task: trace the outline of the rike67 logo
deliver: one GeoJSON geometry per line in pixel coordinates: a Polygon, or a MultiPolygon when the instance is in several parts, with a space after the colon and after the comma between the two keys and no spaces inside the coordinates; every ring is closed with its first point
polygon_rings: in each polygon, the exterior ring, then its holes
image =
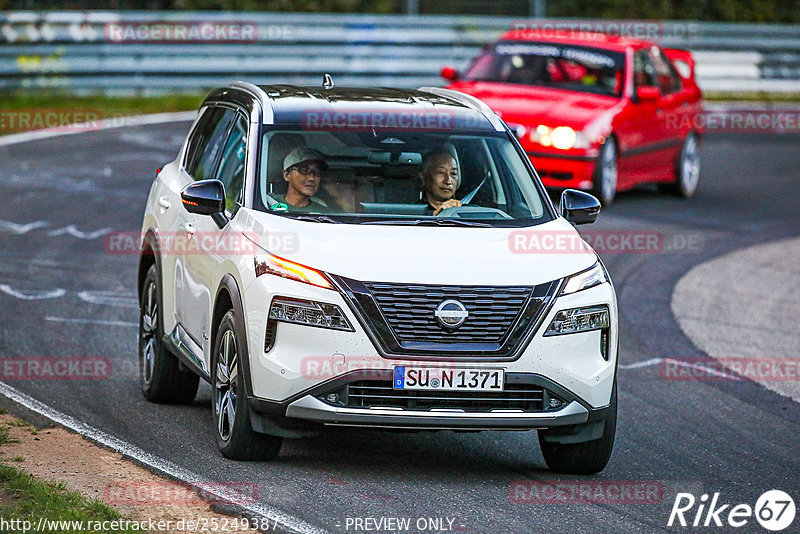
{"type": "Polygon", "coordinates": [[[677,493],[667,525],[669,527],[675,526],[708,527],[712,526],[721,527],[726,526],[738,528],[747,525],[753,515],[762,527],[770,531],[782,531],[793,523],[796,512],[795,504],[791,496],[781,490],[771,490],[762,494],[757,500],[753,508],[748,504],[733,505],[720,503],[720,493],[714,493],[710,500],[708,494],[703,494],[698,500],[692,493],[677,493]]]}

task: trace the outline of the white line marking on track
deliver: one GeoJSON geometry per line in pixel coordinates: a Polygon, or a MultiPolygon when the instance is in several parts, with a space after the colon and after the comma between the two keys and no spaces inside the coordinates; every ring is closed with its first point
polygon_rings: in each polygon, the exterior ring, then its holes
{"type": "MultiPolygon", "coordinates": [[[[12,401],[68,429],[77,433],[98,444],[121,454],[161,474],[199,488],[216,500],[225,500],[225,491],[218,488],[208,479],[169,461],[154,455],[136,446],[67,415],[1,381],[0,382],[0,393],[12,401]]],[[[302,534],[328,534],[326,531],[278,509],[262,503],[242,505],[241,509],[252,514],[268,518],[271,524],[276,522],[284,528],[302,534]]],[[[232,468],[236,466],[232,463],[232,468]]]]}
{"type": "Polygon", "coordinates": [[[134,293],[122,293],[111,291],[79,291],[78,298],[83,301],[89,303],[121,307],[132,308],[139,308],[138,299],[134,293]]]}
{"type": "MultiPolygon", "coordinates": [[[[89,240],[98,238],[104,236],[113,230],[113,228],[105,227],[97,230],[84,232],[78,229],[74,224],[46,232],[48,236],[53,237],[65,235],[70,235],[77,238],[89,240]]],[[[26,234],[33,230],[49,226],[51,224],[47,221],[35,221],[27,224],[15,223],[11,221],[0,220],[0,230],[8,231],[16,235],[21,235],[26,234]]]]}
{"type": "Polygon", "coordinates": [[[74,225],[70,224],[69,226],[50,231],[47,235],[53,237],[68,234],[76,238],[89,240],[101,237],[112,231],[114,229],[107,227],[90,232],[83,232],[77,229],[74,225]]]}
{"type": "Polygon", "coordinates": [[[66,289],[58,288],[50,290],[29,290],[24,292],[16,290],[5,284],[0,284],[0,291],[16,298],[27,301],[60,298],[66,294],[66,289]]]}
{"type": "Polygon", "coordinates": [[[619,369],[632,369],[651,366],[660,364],[663,360],[663,358],[654,358],[656,359],[651,359],[631,364],[619,364],[619,369]]]}
{"type": "Polygon", "coordinates": [[[24,224],[15,223],[10,221],[0,220],[0,229],[9,231],[16,235],[20,235],[25,234],[35,229],[48,226],[50,223],[46,221],[35,221],[30,223],[24,224]]]}
{"type": "Polygon", "coordinates": [[[79,318],[60,317],[52,316],[45,316],[46,321],[71,323],[90,324],[127,327],[138,327],[138,323],[131,322],[107,320],[99,320],[79,318]]]}

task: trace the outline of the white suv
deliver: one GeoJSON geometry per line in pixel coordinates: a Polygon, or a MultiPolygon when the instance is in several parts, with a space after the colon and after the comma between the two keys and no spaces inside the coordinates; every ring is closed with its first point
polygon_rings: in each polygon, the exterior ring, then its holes
{"type": "Polygon", "coordinates": [[[596,473],[606,466],[613,446],[616,422],[617,312],[614,288],[598,256],[582,242],[572,225],[593,222],[601,207],[594,196],[565,190],[557,212],[516,138],[493,112],[474,97],[434,87],[417,90],[314,88],[283,85],[261,86],[238,82],[208,94],[177,158],[158,171],[146,205],[138,284],[141,307],[139,346],[142,391],[149,401],[168,403],[192,403],[201,377],[212,385],[216,440],[223,455],[236,459],[269,459],[277,456],[283,438],[311,437],[325,425],[428,430],[536,430],[547,465],[557,472],[596,473]]]}

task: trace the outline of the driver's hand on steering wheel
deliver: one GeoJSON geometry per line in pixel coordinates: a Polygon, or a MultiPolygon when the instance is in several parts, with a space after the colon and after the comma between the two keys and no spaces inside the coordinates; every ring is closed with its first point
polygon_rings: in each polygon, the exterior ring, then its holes
{"type": "Polygon", "coordinates": [[[437,216],[443,210],[447,208],[458,207],[462,207],[462,201],[455,199],[451,199],[442,203],[440,207],[433,212],[433,216],[437,216]]]}

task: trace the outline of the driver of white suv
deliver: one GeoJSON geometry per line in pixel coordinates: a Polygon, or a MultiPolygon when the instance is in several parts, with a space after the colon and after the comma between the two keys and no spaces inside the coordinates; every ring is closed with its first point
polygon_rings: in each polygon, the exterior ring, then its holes
{"type": "Polygon", "coordinates": [[[460,175],[457,161],[450,151],[445,148],[441,148],[426,153],[423,159],[419,174],[421,189],[422,187],[421,201],[426,202],[431,210],[434,216],[439,215],[443,209],[462,206],[462,201],[453,198],[460,184],[460,175]]]}

